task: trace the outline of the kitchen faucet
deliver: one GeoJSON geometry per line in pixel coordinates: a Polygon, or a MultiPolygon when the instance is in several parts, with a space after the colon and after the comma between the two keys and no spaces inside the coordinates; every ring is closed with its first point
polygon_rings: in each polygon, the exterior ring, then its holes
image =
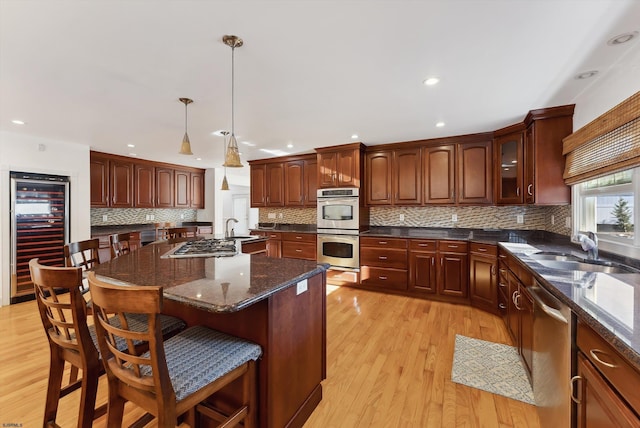
{"type": "Polygon", "coordinates": [[[240,222],[237,219],[233,218],[228,218],[225,223],[225,239],[227,239],[234,236],[234,231],[233,227],[229,233],[229,222],[232,221],[236,223],[240,222]]]}
{"type": "Polygon", "coordinates": [[[583,250],[588,252],[588,259],[598,260],[598,240],[597,236],[595,232],[587,231],[589,232],[580,232],[574,237],[575,241],[579,242],[583,250]]]}

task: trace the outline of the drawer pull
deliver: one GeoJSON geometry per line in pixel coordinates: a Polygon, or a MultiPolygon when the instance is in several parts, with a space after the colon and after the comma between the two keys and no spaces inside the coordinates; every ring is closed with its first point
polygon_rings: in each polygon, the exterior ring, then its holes
{"type": "Polygon", "coordinates": [[[460,246],[456,245],[447,245],[449,249],[450,248],[457,248],[460,246]]]}
{"type": "Polygon", "coordinates": [[[384,245],[388,243],[387,241],[379,241],[379,244],[384,245]]]}
{"type": "Polygon", "coordinates": [[[302,252],[302,249],[297,249],[294,251],[298,252],[302,252]]]}
{"type": "Polygon", "coordinates": [[[386,276],[379,276],[379,279],[382,280],[386,280],[389,278],[386,276]]]}
{"type": "Polygon", "coordinates": [[[304,239],[300,236],[296,236],[295,239],[299,239],[297,240],[304,239]]]}
{"type": "Polygon", "coordinates": [[[379,256],[379,258],[378,256],[379,260],[386,260],[389,258],[386,256],[379,256]]]}
{"type": "Polygon", "coordinates": [[[618,365],[607,362],[598,357],[597,354],[598,353],[605,355],[607,355],[606,352],[598,349],[591,349],[589,352],[592,357],[593,358],[598,362],[603,365],[610,368],[616,368],[619,366],[618,365]]]}
{"type": "Polygon", "coordinates": [[[498,305],[499,309],[505,309],[508,307],[503,303],[501,303],[498,305]]]}
{"type": "Polygon", "coordinates": [[[570,396],[572,401],[573,401],[577,404],[581,404],[581,399],[577,398],[574,393],[574,385],[575,385],[577,381],[582,380],[582,376],[575,376],[571,378],[570,383],[570,396]]]}
{"type": "Polygon", "coordinates": [[[478,248],[478,251],[482,252],[486,252],[488,250],[485,248],[478,248]]]}
{"type": "Polygon", "coordinates": [[[419,243],[418,246],[422,247],[426,247],[430,245],[429,244],[423,243],[419,243]]]}

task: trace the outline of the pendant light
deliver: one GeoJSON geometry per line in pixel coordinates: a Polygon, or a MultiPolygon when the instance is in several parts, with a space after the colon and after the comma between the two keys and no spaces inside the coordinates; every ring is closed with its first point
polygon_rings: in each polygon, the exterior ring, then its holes
{"type": "Polygon", "coordinates": [[[191,149],[190,142],[187,131],[187,108],[188,104],[192,103],[194,100],[187,98],[179,98],[179,101],[185,104],[185,132],[179,153],[185,155],[193,155],[191,149]]]}
{"type": "MultiPolygon", "coordinates": [[[[229,187],[226,175],[226,165],[222,165],[224,166],[224,175],[221,188],[222,191],[229,190],[229,187]]],[[[225,151],[227,146],[226,137],[229,133],[228,131],[221,131],[222,136],[223,134],[224,140],[224,145],[225,151]]]]}
{"type": "Polygon", "coordinates": [[[224,167],[243,167],[240,161],[240,155],[234,131],[234,56],[235,48],[243,46],[243,40],[233,35],[224,35],[222,41],[232,49],[232,59],[231,63],[232,67],[231,86],[231,135],[226,150],[224,167]]]}

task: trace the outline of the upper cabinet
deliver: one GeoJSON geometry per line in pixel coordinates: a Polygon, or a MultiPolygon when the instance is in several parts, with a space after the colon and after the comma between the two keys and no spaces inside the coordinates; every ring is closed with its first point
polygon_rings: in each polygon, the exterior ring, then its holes
{"type": "Polygon", "coordinates": [[[493,199],[492,172],[493,166],[491,134],[473,134],[475,135],[434,140],[429,140],[370,147],[365,155],[365,192],[367,205],[385,205],[408,206],[438,204],[491,204],[493,199]]]}
{"type": "Polygon", "coordinates": [[[312,155],[301,155],[249,161],[250,169],[251,207],[316,207],[318,167],[316,155],[312,155]]]}
{"type": "Polygon", "coordinates": [[[175,166],[96,152],[90,152],[90,175],[91,207],[130,208],[204,208],[204,170],[192,168],[175,168],[175,166]]]}
{"type": "Polygon", "coordinates": [[[562,139],[572,133],[572,128],[574,105],[570,105],[529,111],[523,123],[504,128],[495,132],[494,146],[496,171],[496,204],[519,204],[558,205],[570,203],[570,188],[564,183],[563,176],[565,158],[562,152],[562,139]]]}
{"type": "Polygon", "coordinates": [[[316,149],[318,165],[318,188],[345,187],[360,187],[364,158],[363,154],[365,146],[361,143],[350,144],[316,149]]]}

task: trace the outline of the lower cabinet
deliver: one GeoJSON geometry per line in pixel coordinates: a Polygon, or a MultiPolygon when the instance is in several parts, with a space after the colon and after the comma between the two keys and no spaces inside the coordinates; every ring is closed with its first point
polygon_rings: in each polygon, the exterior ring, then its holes
{"type": "Polygon", "coordinates": [[[277,258],[282,258],[282,232],[275,232],[256,230],[252,230],[250,235],[260,236],[269,238],[266,243],[266,252],[268,257],[277,258]]]}
{"type": "Polygon", "coordinates": [[[477,307],[491,313],[499,314],[497,284],[497,245],[485,244],[472,242],[470,245],[469,270],[470,298],[472,306],[477,307]]]}
{"type": "Polygon", "coordinates": [[[407,290],[407,240],[398,238],[360,237],[360,281],[361,285],[382,289],[395,290],[407,290]]]}
{"type": "Polygon", "coordinates": [[[577,376],[572,379],[572,398],[577,404],[577,428],[614,427],[640,427],[640,419],[633,409],[640,409],[640,391],[638,387],[640,380],[640,373],[634,369],[626,359],[616,351],[598,334],[586,324],[578,321],[576,336],[576,341],[578,352],[577,376]]]}
{"type": "Polygon", "coordinates": [[[282,232],[281,240],[282,252],[281,251],[282,257],[309,260],[317,260],[317,254],[316,233],[304,233],[282,232]]]}

